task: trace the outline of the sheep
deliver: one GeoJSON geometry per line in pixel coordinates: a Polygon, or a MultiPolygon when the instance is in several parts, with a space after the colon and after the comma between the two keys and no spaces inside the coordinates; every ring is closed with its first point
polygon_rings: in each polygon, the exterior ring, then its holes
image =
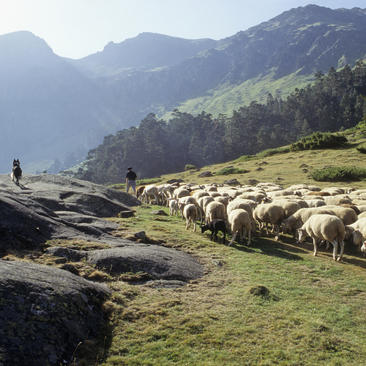
{"type": "Polygon", "coordinates": [[[206,223],[207,223],[215,219],[219,219],[226,220],[226,210],[225,205],[219,202],[214,201],[209,203],[206,207],[206,212],[205,210],[206,218],[206,223]]]}
{"type": "Polygon", "coordinates": [[[358,216],[358,219],[362,218],[366,218],[366,211],[363,211],[365,212],[361,212],[358,216]]]}
{"type": "Polygon", "coordinates": [[[205,196],[198,199],[198,202],[199,210],[201,223],[203,221],[203,217],[204,217],[206,211],[206,207],[209,203],[214,201],[214,198],[210,196],[205,196]]]}
{"type": "MultiPolygon", "coordinates": [[[[352,229],[357,230],[361,233],[362,237],[362,240],[360,241],[365,241],[366,239],[366,218],[359,218],[356,222],[347,226],[354,228],[352,229]]],[[[362,246],[360,251],[364,252],[366,251],[362,250],[362,246]]],[[[363,248],[365,244],[366,243],[363,243],[363,248]]]]}
{"type": "Polygon", "coordinates": [[[300,243],[305,240],[306,236],[310,236],[312,238],[314,247],[314,251],[313,255],[316,256],[317,254],[317,243],[322,240],[332,243],[333,247],[333,259],[338,261],[342,260],[344,249],[345,227],[341,219],[333,215],[323,214],[315,214],[308,219],[302,226],[298,231],[298,239],[300,243]],[[338,250],[338,245],[340,245],[340,253],[337,259],[336,257],[338,250]]]}
{"type": "Polygon", "coordinates": [[[245,236],[248,235],[248,240],[247,245],[249,246],[251,242],[252,221],[247,211],[239,208],[231,211],[229,215],[228,219],[232,233],[232,238],[229,244],[230,247],[236,238],[239,233],[239,240],[242,241],[245,236]]]}
{"type": "Polygon", "coordinates": [[[341,219],[345,225],[349,225],[357,221],[358,218],[356,213],[355,212],[352,208],[341,207],[337,206],[325,206],[322,208],[331,210],[333,213],[335,215],[341,219]]]}
{"type": "Polygon", "coordinates": [[[336,195],[338,196],[334,196],[324,197],[324,202],[325,200],[326,205],[335,205],[348,204],[352,204],[352,200],[347,196],[345,195],[336,195]]]}
{"type": "Polygon", "coordinates": [[[361,247],[363,239],[362,234],[359,230],[354,228],[353,224],[351,225],[346,225],[345,228],[346,231],[345,240],[356,246],[361,247]]]}
{"type": "Polygon", "coordinates": [[[292,215],[302,207],[297,203],[298,202],[281,199],[282,200],[276,200],[272,202],[275,204],[281,206],[284,210],[284,218],[286,218],[292,215]]]}
{"type": "Polygon", "coordinates": [[[154,185],[147,185],[141,195],[141,200],[147,202],[145,203],[151,204],[154,198],[156,203],[158,204],[159,202],[158,190],[156,186],[154,185]]]}
{"type": "Polygon", "coordinates": [[[142,194],[145,188],[145,185],[143,185],[138,187],[137,186],[136,193],[136,198],[139,199],[139,198],[142,194]]]}
{"type": "Polygon", "coordinates": [[[325,200],[319,199],[317,199],[313,198],[315,199],[307,199],[306,202],[309,208],[312,208],[324,206],[327,204],[323,201],[325,200]]]}
{"type": "Polygon", "coordinates": [[[169,202],[169,212],[170,216],[177,215],[178,217],[179,208],[178,201],[175,199],[170,199],[169,202]]]}
{"type": "Polygon", "coordinates": [[[227,215],[229,215],[231,211],[241,208],[248,212],[248,213],[252,218],[253,213],[252,206],[247,202],[248,200],[239,199],[237,198],[229,203],[227,206],[227,215]]]}
{"type": "Polygon", "coordinates": [[[272,203],[267,204],[261,204],[257,206],[253,212],[253,216],[254,220],[258,222],[261,229],[265,223],[266,228],[266,232],[268,235],[268,224],[272,224],[273,228],[272,232],[274,231],[278,233],[279,231],[279,226],[284,217],[285,213],[282,207],[272,203]]]}
{"type": "Polygon", "coordinates": [[[190,194],[189,190],[184,186],[176,188],[173,192],[173,197],[177,199],[187,196],[191,195],[190,194]]]}
{"type": "Polygon", "coordinates": [[[357,205],[357,207],[360,212],[361,213],[366,212],[366,205],[357,205]]]}
{"type": "Polygon", "coordinates": [[[228,196],[217,196],[219,197],[214,197],[214,199],[215,201],[223,203],[225,206],[226,208],[228,205],[230,197],[228,196]]]}
{"type": "Polygon", "coordinates": [[[211,232],[210,239],[213,240],[217,240],[217,235],[220,230],[223,234],[223,244],[225,244],[226,240],[226,224],[224,220],[220,219],[215,219],[204,225],[201,226],[201,232],[203,233],[208,230],[212,231],[211,232]]]}
{"type": "Polygon", "coordinates": [[[187,231],[191,224],[193,224],[193,230],[195,233],[196,229],[196,225],[195,220],[197,220],[198,216],[197,207],[193,204],[187,204],[184,208],[183,212],[183,216],[186,220],[186,229],[187,231]]]}
{"type": "Polygon", "coordinates": [[[283,220],[281,227],[283,232],[292,234],[295,238],[296,230],[299,228],[314,214],[334,214],[330,209],[325,209],[322,207],[317,207],[315,208],[303,208],[295,212],[294,214],[283,220]]]}
{"type": "Polygon", "coordinates": [[[182,214],[182,218],[183,216],[183,211],[184,207],[188,204],[194,204],[197,208],[198,206],[198,204],[195,198],[191,196],[186,196],[178,199],[178,207],[182,214]]]}
{"type": "Polygon", "coordinates": [[[202,197],[209,196],[209,193],[202,190],[198,190],[200,191],[196,191],[191,195],[197,200],[202,197]]]}

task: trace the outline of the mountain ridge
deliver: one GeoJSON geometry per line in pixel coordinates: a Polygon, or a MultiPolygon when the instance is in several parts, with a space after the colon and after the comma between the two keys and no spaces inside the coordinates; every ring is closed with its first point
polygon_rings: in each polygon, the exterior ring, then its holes
{"type": "MultiPolygon", "coordinates": [[[[137,51],[127,60],[112,57],[110,65],[100,65],[99,78],[69,59],[57,56],[45,41],[29,32],[18,32],[0,37],[0,103],[3,127],[0,139],[3,150],[0,162],[0,171],[5,172],[9,170],[9,163],[15,157],[20,157],[27,164],[47,159],[51,161],[60,161],[52,167],[48,162],[41,170],[50,168],[55,171],[81,159],[87,151],[101,142],[104,136],[137,124],[150,112],[162,115],[182,105],[183,111],[199,113],[207,108],[212,114],[228,113],[253,100],[265,97],[268,90],[283,91],[283,95],[312,76],[315,71],[328,71],[330,66],[339,67],[353,63],[366,56],[366,9],[346,9],[334,10],[316,6],[308,6],[290,10],[256,26],[219,41],[207,39],[189,40],[146,32],[118,44],[110,43],[103,49],[114,54],[122,45],[133,44],[137,51]],[[169,56],[174,48],[180,48],[183,43],[186,48],[175,58],[169,56]],[[138,57],[140,51],[146,55],[154,51],[156,58],[138,57]],[[165,52],[155,52],[160,41],[165,52]],[[100,76],[107,70],[113,70],[112,75],[100,76]],[[18,147],[12,141],[15,135],[18,140],[18,147]],[[148,41],[149,47],[140,46],[148,41]],[[166,44],[173,42],[173,47],[166,44]]],[[[102,56],[104,51],[96,54],[102,56]]]]}

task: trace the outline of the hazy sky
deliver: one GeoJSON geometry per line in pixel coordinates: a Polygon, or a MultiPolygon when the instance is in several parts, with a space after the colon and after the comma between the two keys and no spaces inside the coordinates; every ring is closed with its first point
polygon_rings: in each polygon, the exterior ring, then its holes
{"type": "Polygon", "coordinates": [[[366,0],[128,0],[0,0],[0,34],[23,30],[28,30],[45,40],[57,55],[75,58],[79,58],[103,49],[109,41],[120,42],[125,39],[133,37],[142,32],[153,32],[192,39],[199,38],[209,38],[218,39],[225,38],[275,16],[288,9],[309,4],[315,4],[335,8],[348,8],[357,7],[366,8],[366,0]]]}

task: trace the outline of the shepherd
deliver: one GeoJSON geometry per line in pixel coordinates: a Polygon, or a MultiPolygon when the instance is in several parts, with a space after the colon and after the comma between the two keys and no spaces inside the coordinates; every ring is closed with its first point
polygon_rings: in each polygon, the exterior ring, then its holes
{"type": "Polygon", "coordinates": [[[130,186],[136,196],[136,182],[135,182],[137,177],[136,173],[132,170],[132,167],[129,167],[126,176],[126,190],[127,194],[129,191],[130,186]]]}
{"type": "Polygon", "coordinates": [[[19,159],[13,159],[13,166],[11,176],[12,181],[19,185],[19,180],[22,176],[22,170],[20,167],[20,163],[19,159]]]}

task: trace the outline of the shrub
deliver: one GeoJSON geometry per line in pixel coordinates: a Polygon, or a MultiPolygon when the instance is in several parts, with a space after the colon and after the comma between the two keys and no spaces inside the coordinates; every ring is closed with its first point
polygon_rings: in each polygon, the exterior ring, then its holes
{"type": "Polygon", "coordinates": [[[194,165],[192,164],[186,164],[184,170],[186,171],[190,170],[194,170],[198,168],[194,165]]]}
{"type": "Polygon", "coordinates": [[[337,148],[344,147],[347,143],[347,138],[342,135],[320,132],[316,132],[308,136],[302,138],[296,142],[291,145],[291,151],[310,150],[316,149],[337,148]]]}
{"type": "Polygon", "coordinates": [[[359,180],[366,177],[366,169],[360,168],[353,166],[349,167],[326,167],[319,169],[314,170],[311,174],[312,178],[317,181],[328,181],[332,182],[337,181],[352,181],[359,180]]]}
{"type": "Polygon", "coordinates": [[[365,143],[361,145],[356,148],[360,153],[366,154],[366,145],[365,143]]]}
{"type": "Polygon", "coordinates": [[[242,174],[250,172],[248,171],[250,170],[241,169],[233,167],[225,167],[215,173],[217,175],[223,175],[238,174],[242,174]]]}
{"type": "Polygon", "coordinates": [[[264,150],[256,154],[256,157],[261,157],[259,158],[271,156],[277,154],[286,153],[290,152],[290,148],[288,147],[281,147],[277,148],[272,148],[264,150]]]}

